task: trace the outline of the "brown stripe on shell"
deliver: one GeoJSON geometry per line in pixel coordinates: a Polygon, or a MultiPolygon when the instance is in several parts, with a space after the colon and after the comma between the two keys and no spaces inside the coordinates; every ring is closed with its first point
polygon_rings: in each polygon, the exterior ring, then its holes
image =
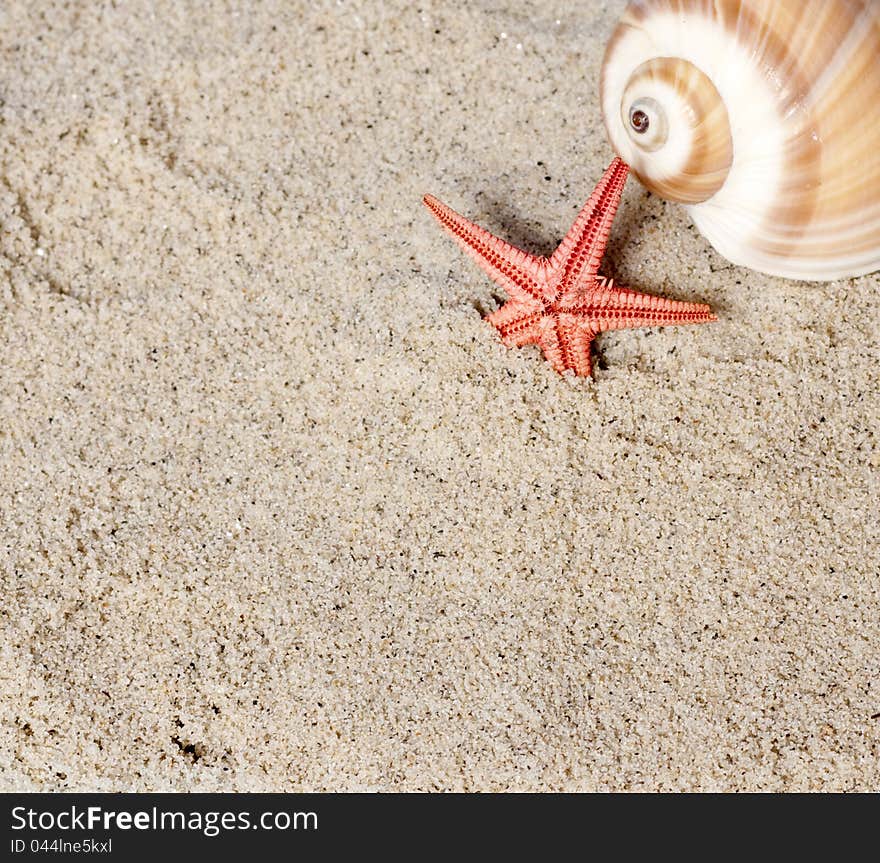
{"type": "MultiPolygon", "coordinates": [[[[719,20],[749,52],[769,87],[776,90],[776,105],[780,121],[790,125],[793,131],[786,142],[785,168],[776,193],[777,200],[758,233],[758,244],[765,248],[770,236],[775,234],[773,254],[786,256],[799,246],[814,216],[817,206],[817,191],[821,184],[821,147],[816,134],[815,123],[807,108],[812,74],[821,67],[821,59],[808,70],[803,67],[811,61],[799,53],[800,45],[795,37],[805,9],[804,0],[720,0],[713,5],[719,20]],[[780,240],[776,231],[779,225],[785,225],[785,238],[780,240]]],[[[827,0],[819,0],[827,6],[827,0]]]]}
{"type": "Polygon", "coordinates": [[[844,48],[852,30],[865,24],[866,3],[858,2],[795,2],[791,0],[777,0],[768,21],[778,25],[777,36],[788,41],[791,50],[797,52],[799,75],[792,66],[769,69],[786,81],[787,99],[780,101],[780,110],[791,130],[786,142],[784,174],[777,201],[754,240],[755,247],[772,256],[823,259],[842,253],[854,255],[880,246],[880,225],[874,209],[880,190],[880,160],[877,156],[880,130],[880,15],[875,5],[873,19],[849,49],[844,48]],[[813,92],[833,63],[833,74],[821,95],[813,92]],[[844,58],[837,57],[841,50],[847,50],[844,58]]]}

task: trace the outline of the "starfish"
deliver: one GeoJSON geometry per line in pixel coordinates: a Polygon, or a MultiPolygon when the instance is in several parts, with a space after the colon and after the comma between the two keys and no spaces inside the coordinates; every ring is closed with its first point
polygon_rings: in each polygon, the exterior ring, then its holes
{"type": "Polygon", "coordinates": [[[587,376],[591,374],[590,345],[597,334],[608,330],[663,325],[692,324],[718,320],[707,305],[675,301],[617,286],[597,274],[628,174],[628,165],[615,157],[557,250],[548,258],[534,256],[511,245],[458,214],[429,194],[423,201],[442,226],[475,261],[510,296],[507,302],[486,318],[497,328],[505,346],[539,345],[555,370],[587,376]]]}

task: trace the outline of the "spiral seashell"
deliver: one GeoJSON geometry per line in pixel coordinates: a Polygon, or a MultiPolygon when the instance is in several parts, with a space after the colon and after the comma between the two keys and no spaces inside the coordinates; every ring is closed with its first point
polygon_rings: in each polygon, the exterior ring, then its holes
{"type": "Polygon", "coordinates": [[[774,275],[809,280],[831,280],[880,270],[880,0],[637,0],[628,6],[606,49],[601,78],[601,106],[612,146],[646,187],[662,197],[684,204],[701,232],[722,255],[737,264],[774,275]]]}

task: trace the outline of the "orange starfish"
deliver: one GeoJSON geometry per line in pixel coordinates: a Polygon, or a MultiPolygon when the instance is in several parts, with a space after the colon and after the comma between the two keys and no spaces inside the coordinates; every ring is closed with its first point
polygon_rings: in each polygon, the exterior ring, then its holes
{"type": "Polygon", "coordinates": [[[423,201],[441,224],[492,279],[506,291],[510,300],[486,318],[498,329],[506,346],[539,345],[556,371],[588,376],[591,372],[590,345],[597,334],[607,330],[650,326],[699,323],[718,320],[707,305],[674,301],[619,287],[597,274],[628,173],[628,166],[617,157],[607,170],[564,239],[550,258],[536,257],[499,239],[428,194],[423,201]]]}

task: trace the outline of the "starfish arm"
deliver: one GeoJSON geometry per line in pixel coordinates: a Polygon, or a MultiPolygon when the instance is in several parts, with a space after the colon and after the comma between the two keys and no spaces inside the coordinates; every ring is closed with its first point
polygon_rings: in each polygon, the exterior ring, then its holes
{"type": "Polygon", "coordinates": [[[591,353],[592,344],[597,334],[588,321],[580,321],[578,330],[573,342],[572,352],[575,362],[574,370],[577,375],[590,376],[592,372],[591,353]]]}
{"type": "Polygon", "coordinates": [[[707,304],[678,301],[610,285],[601,288],[590,296],[589,308],[581,311],[584,320],[589,320],[591,327],[598,332],[616,329],[693,324],[717,321],[717,317],[707,304]]]}
{"type": "Polygon", "coordinates": [[[543,315],[543,307],[540,303],[529,301],[510,300],[486,318],[498,331],[505,345],[518,347],[532,343],[537,343],[540,338],[540,322],[543,315]]]}
{"type": "Polygon", "coordinates": [[[573,302],[577,294],[585,287],[592,287],[610,234],[611,226],[617,211],[629,170],[628,166],[619,158],[615,158],[596,187],[569,231],[549,260],[550,275],[558,280],[557,296],[563,305],[573,302]]]}
{"type": "Polygon", "coordinates": [[[589,376],[592,370],[590,353],[591,345],[596,333],[590,322],[572,314],[562,313],[545,317],[541,323],[541,335],[540,344],[547,359],[558,372],[572,371],[578,376],[589,376]]]}
{"type": "Polygon", "coordinates": [[[547,261],[523,251],[502,240],[459,214],[431,195],[425,195],[423,202],[444,228],[470,257],[500,286],[513,298],[524,300],[540,300],[541,292],[540,284],[547,261]]]}

